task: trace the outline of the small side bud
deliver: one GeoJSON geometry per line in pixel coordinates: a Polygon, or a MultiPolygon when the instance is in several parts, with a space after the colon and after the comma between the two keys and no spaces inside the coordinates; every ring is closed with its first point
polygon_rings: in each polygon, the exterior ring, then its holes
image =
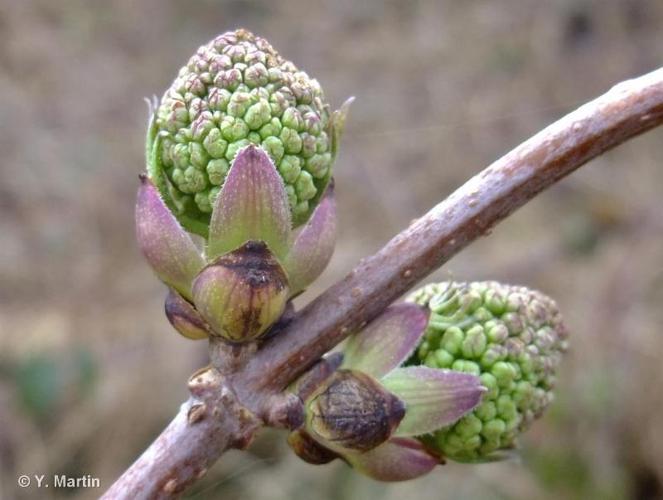
{"type": "Polygon", "coordinates": [[[208,338],[209,332],[209,328],[200,315],[193,306],[176,292],[170,289],[165,302],[165,313],[172,326],[183,336],[193,340],[196,340],[208,338]]]}
{"type": "Polygon", "coordinates": [[[270,326],[276,322],[285,310],[288,294],[288,283],[286,275],[280,264],[263,242],[249,241],[238,249],[220,257],[202,270],[193,282],[193,301],[196,308],[215,333],[229,341],[238,343],[253,340],[265,333],[270,326]]]}
{"type": "Polygon", "coordinates": [[[311,398],[307,405],[307,429],[313,437],[330,446],[345,449],[364,451],[374,448],[388,439],[405,415],[405,407],[402,401],[385,389],[379,382],[364,373],[348,370],[338,370],[330,378],[322,390],[311,398]]]}
{"type": "Polygon", "coordinates": [[[306,431],[300,429],[289,434],[287,441],[292,450],[303,460],[308,463],[316,465],[320,465],[329,463],[339,456],[337,454],[316,442],[306,431]]]}

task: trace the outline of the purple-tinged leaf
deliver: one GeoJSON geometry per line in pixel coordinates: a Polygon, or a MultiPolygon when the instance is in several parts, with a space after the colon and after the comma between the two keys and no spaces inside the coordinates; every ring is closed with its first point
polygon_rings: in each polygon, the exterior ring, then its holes
{"type": "Polygon", "coordinates": [[[480,402],[485,389],[481,384],[479,377],[470,374],[420,366],[395,369],[380,381],[385,387],[406,403],[406,414],[395,432],[395,436],[417,436],[432,432],[445,426],[452,424],[468,412],[474,409],[480,402]]]}
{"type": "Polygon", "coordinates": [[[377,378],[384,376],[405,361],[413,352],[425,331],[428,319],[428,313],[418,305],[410,303],[400,303],[388,307],[383,313],[360,332],[353,335],[349,338],[344,349],[344,357],[343,368],[350,368],[370,374],[377,378]]]}
{"type": "Polygon", "coordinates": [[[288,274],[292,295],[300,292],[312,283],[323,271],[329,262],[333,253],[336,239],[336,228],[337,224],[336,205],[333,190],[333,185],[330,185],[321,201],[308,221],[298,234],[285,260],[284,265],[288,274]]]}
{"type": "Polygon", "coordinates": [[[417,439],[399,438],[392,438],[378,447],[363,453],[349,453],[343,456],[347,462],[360,472],[376,480],[390,482],[410,480],[426,474],[441,462],[438,458],[428,453],[422,444],[417,439]]]}
{"type": "Polygon", "coordinates": [[[280,259],[284,258],[288,250],[291,233],[291,218],[287,194],[282,180],[268,154],[262,149],[252,144],[237,153],[220,192],[215,201],[211,218],[207,251],[208,261],[236,249],[248,241],[264,241],[272,252],[280,259]]]}
{"type": "Polygon", "coordinates": [[[238,249],[223,255],[202,270],[194,281],[192,289],[194,305],[202,317],[210,326],[215,333],[232,342],[244,342],[252,340],[260,336],[279,319],[285,309],[288,293],[287,279],[285,272],[263,242],[249,241],[238,249]]]}
{"type": "Polygon", "coordinates": [[[173,327],[182,335],[192,340],[196,340],[208,338],[209,334],[209,328],[202,318],[192,305],[178,294],[177,292],[171,289],[165,301],[165,311],[167,318],[173,327]]]}
{"type": "Polygon", "coordinates": [[[191,299],[191,285],[194,278],[205,264],[201,254],[189,235],[184,230],[162,200],[155,186],[146,176],[141,176],[135,213],[137,241],[141,250],[148,262],[161,280],[176,290],[187,299],[191,299]]]}

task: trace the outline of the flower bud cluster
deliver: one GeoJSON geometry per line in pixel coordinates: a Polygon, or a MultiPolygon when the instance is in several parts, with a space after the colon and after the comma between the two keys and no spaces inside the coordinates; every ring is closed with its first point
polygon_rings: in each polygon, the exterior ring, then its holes
{"type": "Polygon", "coordinates": [[[567,332],[554,301],[541,293],[522,287],[504,285],[494,282],[460,283],[448,282],[429,285],[413,293],[409,300],[428,307],[431,314],[425,335],[409,364],[421,364],[434,368],[441,368],[470,373],[479,377],[483,386],[487,389],[479,406],[452,425],[437,431],[426,442],[450,458],[465,461],[486,459],[493,452],[513,446],[515,438],[540,416],[552,400],[556,369],[567,346],[567,332]]]}
{"type": "Polygon", "coordinates": [[[162,193],[187,229],[204,234],[204,223],[209,222],[213,206],[232,162],[238,151],[250,144],[259,145],[269,154],[284,182],[295,226],[305,222],[330,179],[334,142],[333,118],[318,82],[279,55],[267,41],[243,29],[221,35],[197,50],[166,92],[156,112],[154,141],[153,168],[164,171],[166,188],[162,193]]]}
{"type": "Polygon", "coordinates": [[[197,339],[215,335],[235,343],[252,341],[265,334],[285,312],[288,301],[305,289],[321,273],[331,257],[335,239],[336,217],[331,168],[351,100],[331,114],[318,82],[281,57],[267,41],[241,28],[221,35],[197,50],[160,101],[151,102],[146,144],[147,175],[141,177],[136,214],[137,237],[140,248],[157,275],[170,289],[165,312],[175,328],[186,337],[197,339]],[[204,237],[202,245],[193,241],[189,232],[204,237]]]}

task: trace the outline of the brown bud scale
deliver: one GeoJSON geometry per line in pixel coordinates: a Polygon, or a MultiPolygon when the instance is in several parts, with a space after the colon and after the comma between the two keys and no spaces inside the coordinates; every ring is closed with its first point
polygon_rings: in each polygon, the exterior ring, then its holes
{"type": "Polygon", "coordinates": [[[319,444],[304,430],[300,429],[289,434],[288,439],[288,443],[292,449],[300,458],[308,463],[316,465],[320,465],[329,463],[339,456],[332,451],[319,444]]]}
{"type": "Polygon", "coordinates": [[[288,294],[288,280],[285,271],[263,242],[259,241],[249,241],[235,251],[222,255],[201,271],[193,285],[194,301],[202,317],[205,318],[215,333],[232,342],[245,342],[261,336],[284,313],[288,294]]]}
{"type": "Polygon", "coordinates": [[[390,393],[373,378],[363,373],[349,370],[338,370],[328,381],[321,392],[314,396],[308,406],[309,414],[308,429],[318,435],[323,441],[335,444],[343,448],[366,451],[374,448],[388,439],[405,415],[405,407],[402,401],[390,393]]]}

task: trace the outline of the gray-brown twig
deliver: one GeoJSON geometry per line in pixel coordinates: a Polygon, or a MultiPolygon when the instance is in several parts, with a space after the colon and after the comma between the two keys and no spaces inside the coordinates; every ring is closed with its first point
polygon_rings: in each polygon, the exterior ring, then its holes
{"type": "MultiPolygon", "coordinates": [[[[191,399],[183,404],[177,416],[155,441],[103,496],[108,499],[170,498],[179,494],[204,474],[227,448],[245,448],[261,425],[294,426],[301,416],[295,401],[279,395],[288,384],[349,334],[373,319],[386,307],[419,281],[540,192],[595,157],[629,139],[663,123],[663,68],[640,77],[620,83],[602,96],[584,105],[540,132],[485,169],[387,243],[378,253],[361,261],[346,277],[310,303],[277,335],[264,342],[256,352],[238,364],[236,370],[222,375],[213,368],[194,374],[190,381],[191,399]]],[[[216,360],[225,355],[212,343],[216,360]]]]}

